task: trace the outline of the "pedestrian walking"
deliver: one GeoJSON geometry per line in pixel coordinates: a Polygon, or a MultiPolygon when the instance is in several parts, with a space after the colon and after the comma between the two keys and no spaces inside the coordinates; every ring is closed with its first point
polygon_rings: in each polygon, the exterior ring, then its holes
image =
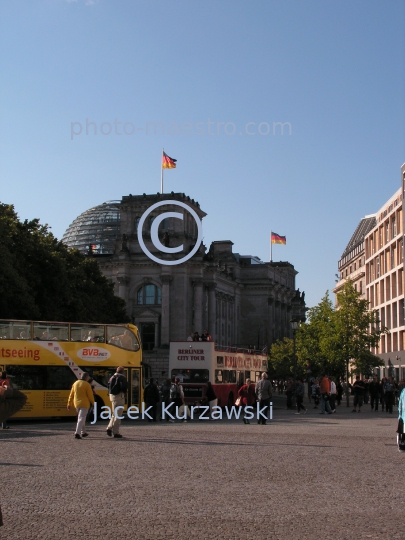
{"type": "Polygon", "coordinates": [[[305,415],[307,411],[307,410],[303,405],[303,401],[305,394],[305,387],[303,382],[301,378],[297,380],[296,391],[296,400],[297,412],[294,414],[301,414],[301,410],[303,410],[305,415]]]}
{"type": "Polygon", "coordinates": [[[394,397],[396,389],[393,377],[388,377],[388,379],[384,384],[384,391],[386,408],[386,412],[391,414],[393,413],[394,397]]]}
{"type": "Polygon", "coordinates": [[[106,432],[109,437],[113,436],[115,438],[124,438],[119,432],[122,414],[125,403],[125,398],[128,387],[127,379],[124,374],[125,372],[124,367],[120,366],[116,368],[116,373],[112,376],[108,382],[108,388],[109,396],[112,406],[112,412],[110,421],[107,427],[106,432]]]}
{"type": "MultiPolygon", "coordinates": [[[[170,412],[173,416],[177,417],[176,413],[179,409],[179,408],[183,406],[185,402],[184,399],[184,391],[182,386],[180,383],[180,378],[176,376],[170,388],[170,400],[171,398],[170,412]]],[[[187,422],[187,414],[185,411],[184,415],[183,422],[187,422]]],[[[169,422],[174,422],[175,420],[169,418],[169,422]]]]}
{"type": "Polygon", "coordinates": [[[208,381],[207,384],[206,392],[205,396],[209,407],[209,416],[211,420],[212,418],[212,413],[213,407],[217,406],[217,398],[214,390],[210,381],[208,381]]]}
{"type": "MultiPolygon", "coordinates": [[[[268,379],[267,373],[263,372],[261,376],[261,380],[256,383],[256,387],[255,389],[256,393],[256,397],[259,403],[260,409],[266,407],[264,414],[267,418],[268,416],[267,408],[268,410],[272,396],[272,387],[271,383],[268,379]]],[[[261,416],[260,417],[257,422],[259,424],[266,425],[266,419],[261,416]]]]}
{"type": "Polygon", "coordinates": [[[85,422],[90,406],[94,405],[94,396],[92,388],[88,381],[90,377],[89,373],[83,372],[80,380],[77,380],[72,386],[68,401],[67,409],[70,410],[73,405],[76,409],[77,413],[77,422],[75,434],[75,439],[81,439],[88,436],[85,430],[85,422]]]}
{"type": "Polygon", "coordinates": [[[286,390],[285,392],[287,397],[287,409],[292,409],[292,398],[294,390],[294,385],[293,380],[294,379],[290,378],[287,383],[286,390]]]}
{"type": "Polygon", "coordinates": [[[320,392],[320,388],[318,379],[315,379],[311,387],[311,390],[312,398],[315,404],[313,409],[317,409],[320,401],[320,396],[321,396],[320,392]]]}
{"type": "Polygon", "coordinates": [[[254,386],[249,378],[247,378],[245,384],[239,389],[238,394],[241,399],[241,403],[243,408],[243,422],[246,424],[250,424],[249,420],[246,417],[245,412],[245,408],[254,404],[256,400],[256,396],[254,386]]]}
{"type": "Polygon", "coordinates": [[[146,408],[152,407],[152,411],[151,413],[152,419],[148,419],[149,422],[156,422],[157,405],[160,401],[160,396],[159,391],[157,386],[154,382],[154,378],[150,378],[148,385],[145,386],[144,393],[144,397],[146,408]]]}
{"type": "Polygon", "coordinates": [[[329,378],[330,386],[330,406],[333,413],[336,413],[336,404],[335,406],[337,392],[337,388],[333,378],[329,378]]]}
{"type": "Polygon", "coordinates": [[[364,381],[361,380],[360,375],[357,375],[355,381],[353,385],[354,399],[354,407],[352,411],[352,412],[356,413],[356,407],[358,408],[358,412],[360,413],[363,402],[365,389],[365,385],[364,381]]]}
{"type": "Polygon", "coordinates": [[[321,377],[320,382],[321,401],[320,399],[321,409],[320,414],[325,414],[325,410],[328,414],[332,414],[332,412],[329,401],[330,395],[330,382],[327,375],[326,374],[321,377]]]}
{"type": "MultiPolygon", "coordinates": [[[[162,407],[165,406],[171,402],[170,397],[171,379],[167,378],[161,387],[162,405],[162,407]]],[[[168,422],[170,417],[167,414],[165,419],[167,423],[168,422]]]]}
{"type": "Polygon", "coordinates": [[[380,398],[381,390],[381,386],[378,380],[377,376],[374,376],[372,380],[369,384],[369,390],[370,398],[371,410],[375,410],[375,412],[377,412],[380,398]]]}

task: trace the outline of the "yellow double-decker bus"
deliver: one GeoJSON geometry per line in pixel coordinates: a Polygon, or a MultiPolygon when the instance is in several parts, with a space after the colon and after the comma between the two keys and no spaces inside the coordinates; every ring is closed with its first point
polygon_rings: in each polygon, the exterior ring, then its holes
{"type": "Polygon", "coordinates": [[[70,323],[35,321],[0,320],[0,370],[6,371],[12,387],[22,391],[28,398],[25,407],[13,417],[18,418],[33,418],[74,416],[76,412],[67,410],[66,406],[71,386],[85,370],[93,379],[98,411],[104,406],[111,406],[107,389],[108,380],[116,370],[117,366],[124,366],[128,384],[128,390],[126,400],[126,408],[132,405],[140,407],[143,396],[143,380],[150,375],[148,366],[143,365],[141,341],[137,327],[131,324],[115,325],[70,323]]]}

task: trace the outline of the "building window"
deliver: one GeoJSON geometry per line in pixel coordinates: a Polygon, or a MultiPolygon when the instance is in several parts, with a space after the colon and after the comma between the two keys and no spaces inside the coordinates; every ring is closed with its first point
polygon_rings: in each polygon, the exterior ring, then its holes
{"type": "Polygon", "coordinates": [[[152,350],[155,346],[155,324],[153,323],[141,323],[141,336],[143,349],[148,351],[152,350]]]}
{"type": "Polygon", "coordinates": [[[134,223],[135,228],[135,232],[137,232],[140,220],[140,217],[136,217],[134,223]]]}
{"type": "Polygon", "coordinates": [[[138,290],[137,297],[137,305],[161,305],[161,289],[154,285],[149,284],[142,287],[138,290]]]}

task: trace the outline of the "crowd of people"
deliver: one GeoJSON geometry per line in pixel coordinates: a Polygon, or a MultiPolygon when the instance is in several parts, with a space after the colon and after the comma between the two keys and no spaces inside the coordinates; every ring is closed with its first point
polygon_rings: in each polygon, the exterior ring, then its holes
{"type": "Polygon", "coordinates": [[[212,341],[212,337],[209,333],[207,329],[200,335],[198,332],[199,331],[191,332],[187,339],[187,341],[212,341]]]}
{"type": "MultiPolygon", "coordinates": [[[[314,409],[320,408],[320,414],[331,414],[336,413],[336,406],[341,404],[344,395],[353,395],[353,413],[360,413],[363,405],[370,405],[371,410],[377,412],[381,406],[382,412],[393,413],[393,407],[398,405],[399,397],[405,385],[405,381],[395,382],[393,377],[383,377],[380,381],[376,375],[371,378],[363,378],[358,374],[352,384],[324,374],[318,378],[312,378],[307,381],[309,402],[314,404],[314,409]]],[[[299,378],[295,384],[292,377],[286,380],[273,380],[273,386],[276,393],[286,395],[287,409],[293,409],[293,398],[296,398],[297,415],[306,409],[302,404],[302,399],[305,394],[305,383],[299,378]]]]}

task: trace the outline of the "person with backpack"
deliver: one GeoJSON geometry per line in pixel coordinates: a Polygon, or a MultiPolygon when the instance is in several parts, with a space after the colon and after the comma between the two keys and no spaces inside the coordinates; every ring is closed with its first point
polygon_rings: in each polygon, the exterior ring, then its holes
{"type": "MultiPolygon", "coordinates": [[[[170,394],[171,404],[169,412],[174,416],[176,416],[176,407],[180,408],[184,403],[184,393],[182,385],[180,383],[180,378],[176,377],[173,383],[170,388],[170,394]]],[[[185,418],[182,422],[188,422],[185,418]]],[[[170,419],[169,422],[174,422],[174,420],[170,419]]]]}
{"type": "Polygon", "coordinates": [[[124,367],[120,366],[116,368],[116,373],[112,376],[108,382],[108,388],[109,396],[112,406],[112,414],[106,432],[109,437],[114,436],[114,438],[124,438],[119,432],[125,400],[126,393],[128,388],[127,380],[124,374],[124,367]],[[118,406],[118,411],[116,410],[118,406]]]}

